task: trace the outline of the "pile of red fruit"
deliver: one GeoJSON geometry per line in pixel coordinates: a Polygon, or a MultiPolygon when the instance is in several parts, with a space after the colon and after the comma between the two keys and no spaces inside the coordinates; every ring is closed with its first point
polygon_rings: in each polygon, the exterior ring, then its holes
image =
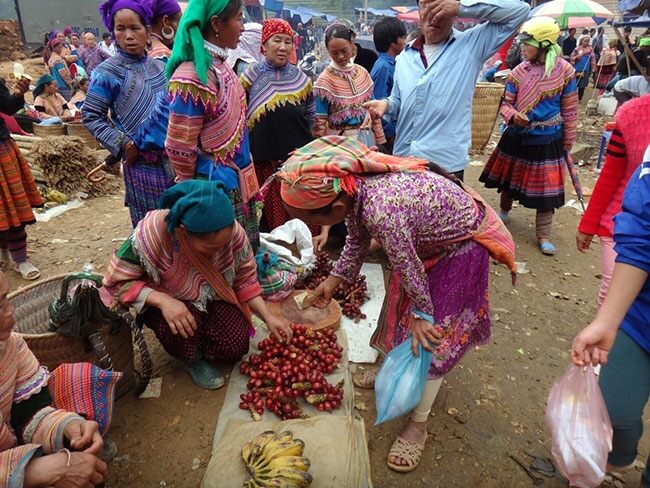
{"type": "Polygon", "coordinates": [[[248,392],[241,395],[240,408],[251,412],[255,420],[259,420],[265,409],[275,413],[283,420],[303,417],[303,413],[298,400],[302,398],[320,411],[331,411],[340,407],[343,399],[343,382],[332,386],[324,377],[338,367],[342,354],[342,347],[337,344],[336,334],[332,329],[314,330],[302,324],[292,324],[293,338],[287,343],[281,343],[272,336],[262,340],[258,346],[261,353],[252,355],[240,365],[240,372],[249,377],[247,384],[248,392]]]}
{"type": "MultiPolygon", "coordinates": [[[[368,300],[367,285],[365,275],[359,275],[356,281],[353,283],[342,282],[335,290],[333,296],[341,306],[343,314],[349,318],[354,319],[356,323],[361,320],[366,319],[366,315],[361,312],[360,307],[368,300]]],[[[314,290],[327,278],[333,267],[333,265],[327,254],[323,252],[319,252],[316,256],[315,267],[310,276],[306,278],[304,284],[307,289],[314,290]]]]}

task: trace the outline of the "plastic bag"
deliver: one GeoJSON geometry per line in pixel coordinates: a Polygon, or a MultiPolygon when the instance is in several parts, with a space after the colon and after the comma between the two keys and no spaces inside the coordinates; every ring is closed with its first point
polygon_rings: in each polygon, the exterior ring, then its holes
{"type": "Polygon", "coordinates": [[[414,357],[411,348],[411,336],[388,353],[375,381],[375,388],[377,417],[375,426],[384,422],[405,415],[411,411],[420,403],[432,358],[432,353],[425,350],[420,343],[418,347],[418,358],[414,357]]]}
{"type": "Polygon", "coordinates": [[[306,277],[314,266],[315,258],[311,232],[305,223],[298,219],[294,219],[275,229],[270,233],[260,233],[260,249],[277,255],[279,260],[284,262],[292,266],[299,279],[306,277]],[[288,246],[295,244],[300,256],[296,257],[288,246]]]}
{"type": "Polygon", "coordinates": [[[376,143],[374,135],[371,129],[358,129],[357,140],[364,145],[369,148],[376,146],[376,143]]]}
{"type": "Polygon", "coordinates": [[[591,365],[585,368],[572,365],[566,372],[553,386],[549,394],[545,417],[546,422],[552,432],[552,455],[560,472],[569,480],[571,486],[583,488],[592,488],[600,485],[604,478],[608,452],[612,450],[612,427],[594,370],[591,365]]]}

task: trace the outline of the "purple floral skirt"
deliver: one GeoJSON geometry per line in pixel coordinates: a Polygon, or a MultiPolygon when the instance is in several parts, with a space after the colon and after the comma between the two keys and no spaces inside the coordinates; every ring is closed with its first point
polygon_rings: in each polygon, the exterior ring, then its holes
{"type": "MultiPolygon", "coordinates": [[[[435,379],[443,376],[456,365],[470,348],[488,342],[491,336],[491,325],[488,298],[489,254],[487,249],[472,240],[467,240],[443,249],[438,254],[424,261],[427,274],[431,298],[433,302],[435,325],[441,328],[443,333],[442,343],[435,349],[429,372],[429,379],[435,379]]],[[[410,340],[410,331],[409,324],[413,309],[413,305],[401,286],[399,276],[394,271],[390,278],[388,289],[380,317],[378,327],[371,340],[371,345],[381,353],[385,354],[406,340],[410,340]]]]}

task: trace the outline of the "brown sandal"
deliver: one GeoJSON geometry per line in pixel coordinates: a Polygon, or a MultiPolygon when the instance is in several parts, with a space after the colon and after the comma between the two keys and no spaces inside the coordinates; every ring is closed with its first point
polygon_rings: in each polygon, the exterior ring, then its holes
{"type": "Polygon", "coordinates": [[[399,436],[398,436],[390,449],[387,460],[387,464],[389,468],[395,471],[405,473],[413,471],[419,464],[421,460],[425,444],[419,445],[406,440],[399,436]],[[390,461],[390,456],[396,457],[406,461],[407,465],[395,464],[390,461]]]}
{"type": "Polygon", "coordinates": [[[362,369],[353,375],[353,384],[357,387],[363,389],[373,389],[377,375],[376,371],[371,370],[367,369],[362,369]]]}

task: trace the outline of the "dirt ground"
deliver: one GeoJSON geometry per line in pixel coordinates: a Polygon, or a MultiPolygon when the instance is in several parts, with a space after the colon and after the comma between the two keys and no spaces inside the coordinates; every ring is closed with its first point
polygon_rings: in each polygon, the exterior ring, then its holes
{"type": "MultiPolygon", "coordinates": [[[[517,286],[513,288],[506,268],[492,266],[490,287],[493,324],[493,343],[473,350],[447,377],[434,406],[428,428],[430,433],[421,466],[412,474],[400,475],[386,468],[386,453],[402,425],[398,420],[376,427],[373,391],[358,391],[358,397],[368,408],[359,412],[365,421],[375,487],[527,487],[535,484],[515,458],[528,465],[532,456],[550,457],[550,437],[542,419],[549,388],[568,366],[570,344],[575,333],[593,317],[599,280],[598,244],[586,256],[576,252],[574,234],[580,216],[574,208],[561,208],[556,214],[552,239],[559,250],[555,257],[542,256],[535,243],[533,211],[519,207],[512,210],[510,229],[517,244],[517,261],[526,262],[529,273],[518,276],[517,286]]],[[[208,393],[195,387],[180,366],[166,355],[149,334],[157,373],[164,379],[160,398],[140,400],[129,394],[117,402],[110,436],[119,446],[119,454],[110,467],[109,487],[198,487],[210,457],[213,432],[226,389],[208,393]]],[[[82,207],[46,222],[28,228],[30,257],[46,277],[81,269],[85,262],[91,262],[98,273],[104,272],[108,256],[130,232],[128,214],[119,195],[88,200],[82,207]]],[[[497,193],[481,188],[477,181],[482,167],[469,166],[465,181],[479,190],[493,206],[497,206],[497,193]]],[[[594,187],[594,172],[585,167],[580,172],[584,187],[594,187]]],[[[28,284],[12,271],[7,274],[13,290],[28,284]]],[[[635,470],[618,486],[637,486],[640,472],[635,470]]],[[[547,477],[540,486],[561,487],[565,483],[547,477]]],[[[639,458],[644,461],[650,448],[644,439],[639,458]]],[[[589,146],[596,142],[592,133],[583,141],[589,146]]],[[[477,159],[484,161],[488,152],[477,159]]],[[[223,488],[231,488],[225,480],[223,488]]]]}

